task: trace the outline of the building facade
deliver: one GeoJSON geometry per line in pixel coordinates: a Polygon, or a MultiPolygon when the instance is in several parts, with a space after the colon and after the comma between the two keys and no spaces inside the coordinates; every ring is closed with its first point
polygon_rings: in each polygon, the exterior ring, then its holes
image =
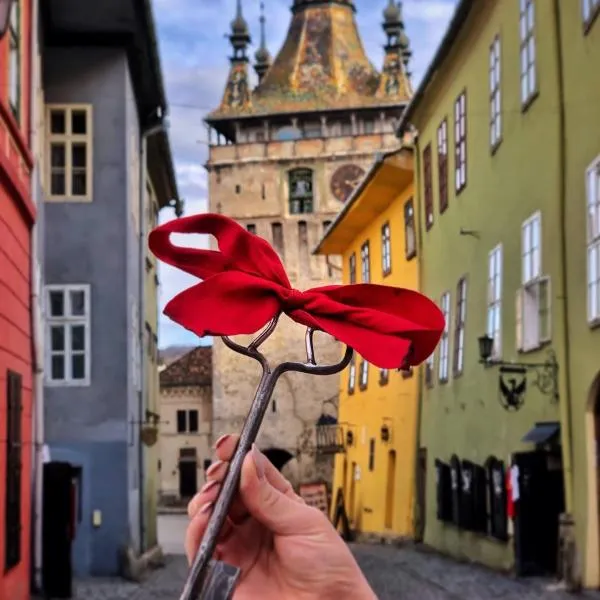
{"type": "Polygon", "coordinates": [[[7,28],[0,42],[0,199],[0,322],[0,432],[0,521],[0,598],[29,599],[30,582],[31,486],[30,469],[33,445],[34,379],[34,340],[31,315],[33,310],[33,268],[32,233],[36,218],[36,210],[31,193],[31,173],[33,166],[31,147],[31,35],[33,2],[29,0],[13,1],[8,14],[7,28]]]}
{"type": "Polygon", "coordinates": [[[212,458],[211,434],[212,422],[212,347],[198,347],[172,363],[160,372],[160,433],[159,437],[160,467],[160,500],[162,505],[170,505],[188,502],[205,482],[204,473],[212,458]]]}
{"type": "MultiPolygon", "coordinates": [[[[341,491],[351,528],[357,533],[375,534],[379,537],[412,538],[414,534],[414,505],[418,402],[418,381],[416,369],[405,372],[376,368],[356,354],[341,378],[337,437],[343,442],[336,450],[333,484],[333,498],[341,491]]],[[[414,213],[413,154],[410,149],[404,148],[377,160],[315,249],[318,255],[341,255],[343,260],[343,284],[370,283],[418,289],[418,276],[414,213]]],[[[338,508],[333,502],[332,513],[338,508]]]]}
{"type": "MultiPolygon", "coordinates": [[[[221,105],[205,118],[209,129],[210,152],[208,163],[210,210],[235,219],[270,242],[281,256],[293,286],[299,289],[340,281],[339,260],[312,256],[310,251],[346,201],[379,150],[398,146],[393,129],[412,91],[406,69],[410,52],[399,8],[393,5],[387,8],[384,27],[388,36],[385,64],[380,74],[365,55],[355,20],[355,6],[351,0],[293,0],[291,21],[285,42],[272,63],[264,42],[265,21],[262,17],[262,40],[256,55],[257,86],[251,87],[247,51],[250,38],[239,2],[230,37],[233,50],[230,71],[221,105]]],[[[299,374],[286,374],[281,378],[257,442],[278,467],[286,465],[286,474],[296,483],[321,479],[331,480],[331,460],[314,459],[314,426],[324,404],[338,399],[338,378],[317,378],[299,374]]],[[[258,365],[228,350],[220,340],[215,340],[213,355],[214,435],[240,430],[259,379],[258,365]]],[[[264,347],[273,361],[304,360],[304,330],[285,318],[264,347]]],[[[322,363],[333,363],[339,358],[340,346],[330,339],[319,339],[317,351],[322,363]]]]}
{"type": "MultiPolygon", "coordinates": [[[[419,453],[425,458],[419,476],[427,482],[424,500],[425,542],[450,554],[502,568],[514,568],[519,575],[553,573],[586,581],[597,566],[585,550],[586,527],[594,537],[584,507],[597,512],[596,489],[584,486],[590,440],[576,433],[594,421],[584,412],[594,374],[594,364],[571,357],[579,338],[591,347],[594,331],[586,320],[585,252],[586,173],[598,152],[598,135],[583,108],[574,105],[586,95],[573,78],[591,90],[596,82],[587,78],[584,64],[599,48],[591,17],[582,18],[580,3],[530,1],[481,3],[465,0],[459,2],[449,28],[400,126],[400,134],[411,124],[416,127],[417,184],[421,292],[438,299],[447,319],[447,329],[438,348],[424,367],[419,453]],[[564,513],[575,515],[576,558],[567,547],[572,573],[566,573],[558,559],[559,520],[564,513]]],[[[590,307],[597,306],[590,290],[590,307]]]]}
{"type": "Polygon", "coordinates": [[[168,139],[163,121],[167,109],[149,1],[130,0],[100,19],[72,3],[48,2],[44,10],[43,68],[45,149],[44,158],[44,298],[46,306],[45,433],[50,462],[71,465],[76,498],[73,567],[76,575],[115,575],[121,568],[119,558],[126,547],[139,555],[156,543],[155,515],[158,459],[147,429],[157,428],[156,343],[156,266],[145,241],[158,209],[171,204],[180,213],[168,139]],[[120,34],[125,22],[129,28],[124,39],[120,34]],[[99,42],[113,39],[111,47],[99,42]]]}

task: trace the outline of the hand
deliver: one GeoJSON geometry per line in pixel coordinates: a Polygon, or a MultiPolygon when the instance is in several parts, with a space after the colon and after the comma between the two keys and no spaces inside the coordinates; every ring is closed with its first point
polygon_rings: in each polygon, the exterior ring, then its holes
{"type": "MultiPolygon", "coordinates": [[[[234,596],[234,600],[322,600],[343,598],[347,600],[377,600],[347,546],[322,512],[305,504],[303,500],[295,494],[291,485],[254,445],[243,462],[239,495],[234,501],[216,551],[216,558],[240,568],[242,572],[234,596]]],[[[187,532],[185,545],[188,561],[192,561],[206,528],[213,504],[218,495],[227,467],[237,444],[238,436],[229,435],[221,438],[216,445],[217,461],[207,471],[207,483],[188,505],[188,513],[191,519],[187,532]]]]}

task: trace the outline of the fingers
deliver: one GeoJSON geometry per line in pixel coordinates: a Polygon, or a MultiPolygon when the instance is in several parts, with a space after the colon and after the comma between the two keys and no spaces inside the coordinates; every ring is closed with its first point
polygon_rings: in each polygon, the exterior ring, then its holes
{"type": "MultiPolygon", "coordinates": [[[[200,506],[189,523],[186,533],[185,541],[184,545],[187,558],[190,564],[193,560],[200,544],[208,523],[213,506],[212,502],[208,501],[200,506]]],[[[230,525],[226,524],[221,533],[220,539],[226,538],[229,534],[231,529],[230,525]]]]}

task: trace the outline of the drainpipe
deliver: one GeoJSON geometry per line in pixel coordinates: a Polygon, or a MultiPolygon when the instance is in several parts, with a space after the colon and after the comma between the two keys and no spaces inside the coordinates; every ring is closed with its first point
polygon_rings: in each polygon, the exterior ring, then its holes
{"type": "MultiPolygon", "coordinates": [[[[39,233],[43,226],[38,213],[36,222],[32,225],[31,236],[31,276],[32,280],[31,299],[32,344],[34,368],[33,375],[32,447],[31,506],[32,525],[31,530],[31,567],[32,589],[42,590],[42,531],[44,444],[44,398],[43,375],[44,360],[43,345],[43,313],[40,301],[41,297],[42,277],[40,261],[38,260],[40,252],[39,233]]],[[[40,171],[38,162],[39,152],[39,98],[38,91],[41,84],[41,67],[38,54],[39,12],[39,0],[33,0],[31,5],[30,86],[30,144],[34,154],[34,164],[30,178],[32,201],[37,208],[41,205],[41,190],[38,180],[40,171]]]]}
{"type": "Polygon", "coordinates": [[[572,425],[570,401],[572,394],[570,362],[570,333],[568,321],[567,245],[566,205],[567,201],[566,174],[566,130],[563,59],[561,25],[560,0],[554,0],[553,6],[556,47],[557,81],[558,88],[559,150],[559,159],[560,163],[558,173],[560,233],[559,237],[561,273],[561,288],[560,292],[563,300],[562,329],[564,344],[563,360],[564,386],[564,399],[560,401],[559,409],[561,417],[562,431],[563,472],[565,492],[565,509],[566,513],[572,513],[573,507],[572,445],[572,425]]]}

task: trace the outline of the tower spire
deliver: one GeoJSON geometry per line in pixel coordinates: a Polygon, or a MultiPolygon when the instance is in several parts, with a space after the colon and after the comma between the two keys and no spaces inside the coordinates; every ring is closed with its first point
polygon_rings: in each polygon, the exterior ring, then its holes
{"type": "Polygon", "coordinates": [[[383,12],[384,20],[382,26],[387,38],[384,48],[385,53],[383,70],[377,96],[382,97],[399,97],[408,100],[412,94],[412,89],[408,67],[412,53],[409,39],[406,34],[402,11],[402,1],[390,0],[383,12]]]}
{"type": "Polygon", "coordinates": [[[237,0],[236,15],[231,24],[231,33],[229,37],[234,52],[231,61],[248,61],[246,53],[247,48],[251,41],[248,25],[243,15],[242,6],[242,0],[237,0]]]}
{"type": "Polygon", "coordinates": [[[264,1],[261,1],[260,6],[260,45],[255,54],[255,71],[258,77],[259,83],[262,81],[271,64],[271,57],[266,44],[266,27],[265,6],[264,1]]]}

